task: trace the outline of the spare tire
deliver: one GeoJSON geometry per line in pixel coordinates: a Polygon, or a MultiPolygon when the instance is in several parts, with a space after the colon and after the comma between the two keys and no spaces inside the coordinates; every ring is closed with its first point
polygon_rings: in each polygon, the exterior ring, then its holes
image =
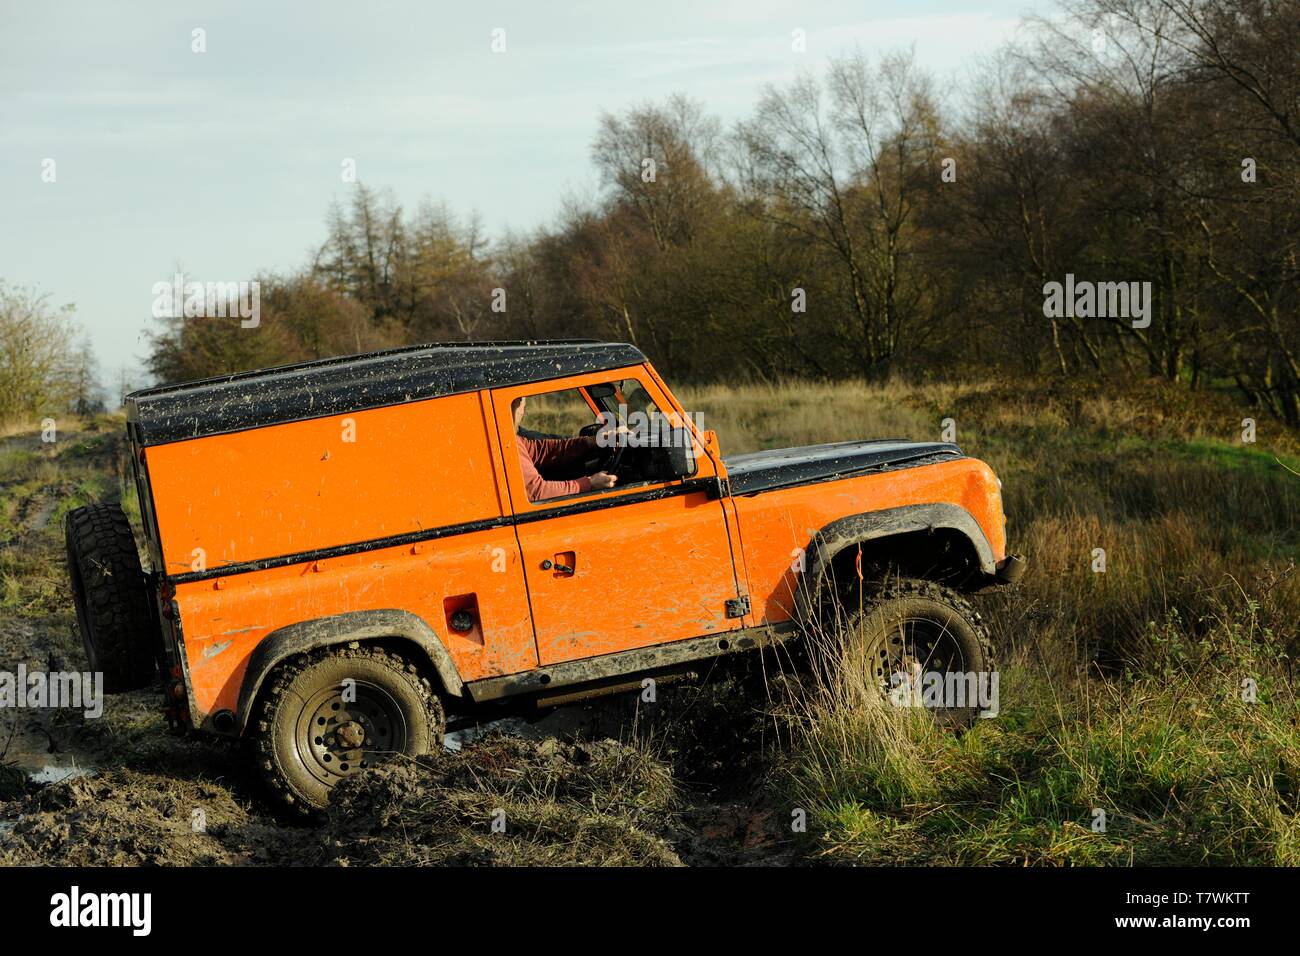
{"type": "Polygon", "coordinates": [[[118,505],[101,503],[80,507],[70,512],[65,521],[67,559],[77,620],[92,672],[102,672],[105,692],[116,693],[144,688],[152,682],[157,670],[152,637],[153,626],[146,583],[128,519],[118,505]]]}

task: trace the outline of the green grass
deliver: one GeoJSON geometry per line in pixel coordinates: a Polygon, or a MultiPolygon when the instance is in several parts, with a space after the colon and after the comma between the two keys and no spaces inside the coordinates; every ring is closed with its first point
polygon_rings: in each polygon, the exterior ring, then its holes
{"type": "Polygon", "coordinates": [[[113,464],[121,442],[120,422],[111,415],[87,422],[68,423],[58,441],[44,445],[36,434],[7,439],[23,445],[0,448],[0,608],[38,617],[61,611],[66,604],[66,575],[63,564],[61,527],[68,512],[96,501],[118,501],[123,495],[113,464]]]}
{"type": "Polygon", "coordinates": [[[1257,448],[1251,444],[1232,444],[1201,439],[1177,443],[1169,443],[1168,450],[1200,460],[1209,462],[1218,467],[1230,470],[1251,469],[1280,478],[1280,464],[1295,471],[1300,471],[1300,456],[1277,453],[1257,448]]]}
{"type": "Polygon", "coordinates": [[[1294,864],[1300,861],[1296,775],[1300,768],[1299,712],[1281,658],[1267,650],[1248,602],[1240,604],[1194,647],[1183,646],[1181,630],[1142,668],[1104,679],[1024,654],[1003,670],[1002,713],[957,738],[939,731],[919,713],[855,700],[836,685],[810,700],[789,755],[781,762],[791,800],[818,825],[813,854],[839,862],[981,864],[1294,864]],[[1255,702],[1242,700],[1241,680],[1249,675],[1259,683],[1255,702]],[[1104,812],[1105,830],[1093,828],[1104,812]]]}

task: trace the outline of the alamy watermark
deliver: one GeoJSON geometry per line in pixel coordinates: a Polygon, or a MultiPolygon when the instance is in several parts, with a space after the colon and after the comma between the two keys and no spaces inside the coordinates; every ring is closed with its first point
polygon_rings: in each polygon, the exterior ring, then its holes
{"type": "Polygon", "coordinates": [[[135,937],[149,936],[151,931],[152,894],[148,892],[83,892],[78,885],[73,885],[68,892],[53,894],[50,899],[51,910],[49,920],[51,926],[57,928],[107,928],[117,927],[130,929],[135,937]]]}
{"type": "Polygon", "coordinates": [[[81,709],[87,719],[99,718],[103,713],[103,674],[99,672],[60,672],[28,671],[24,664],[19,664],[16,672],[0,671],[0,709],[13,708],[47,709],[54,708],[81,709]]]}
{"type": "Polygon", "coordinates": [[[918,664],[911,672],[897,671],[890,676],[889,700],[896,707],[921,707],[938,710],[948,709],[979,708],[981,718],[997,717],[999,712],[999,672],[922,671],[918,664]]]}
{"type": "Polygon", "coordinates": [[[156,318],[240,317],[242,328],[257,328],[260,324],[260,283],[256,281],[227,281],[212,282],[186,281],[184,274],[177,272],[170,282],[160,281],[152,286],[153,301],[152,314],[156,318]]]}
{"type": "Polygon", "coordinates": [[[685,426],[681,418],[689,419],[698,434],[703,434],[702,419],[700,413],[688,413],[684,416],[674,414],[666,415],[656,410],[646,411],[629,411],[627,405],[620,405],[617,414],[607,411],[601,412],[598,417],[601,427],[596,437],[598,447],[662,448],[671,447],[693,447],[690,429],[685,426]]]}
{"type": "Polygon", "coordinates": [[[1094,282],[1086,280],[1076,281],[1073,273],[1067,273],[1064,283],[1053,281],[1045,283],[1043,287],[1044,302],[1043,315],[1049,318],[1109,318],[1130,319],[1132,328],[1143,329],[1151,326],[1152,282],[1094,282]]]}

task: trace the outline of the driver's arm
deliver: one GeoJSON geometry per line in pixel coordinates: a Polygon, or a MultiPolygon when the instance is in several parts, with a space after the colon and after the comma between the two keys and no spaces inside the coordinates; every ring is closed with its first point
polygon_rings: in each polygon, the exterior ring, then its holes
{"type": "Polygon", "coordinates": [[[530,458],[535,467],[549,467],[566,465],[585,458],[596,445],[594,438],[586,437],[579,437],[571,439],[519,439],[531,443],[530,458]]]}
{"type": "Polygon", "coordinates": [[[530,501],[535,501],[569,495],[585,493],[592,489],[591,479],[587,477],[565,481],[546,480],[538,471],[537,464],[562,464],[584,453],[588,449],[587,439],[531,439],[516,435],[521,468],[525,489],[530,501]]]}

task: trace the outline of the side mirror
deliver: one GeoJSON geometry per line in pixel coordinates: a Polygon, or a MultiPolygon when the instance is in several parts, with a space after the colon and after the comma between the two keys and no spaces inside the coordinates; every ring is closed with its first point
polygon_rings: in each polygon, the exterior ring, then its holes
{"type": "Polygon", "coordinates": [[[695,474],[696,470],[694,443],[689,429],[682,427],[667,430],[668,443],[664,451],[666,463],[673,478],[685,478],[695,474]]]}

